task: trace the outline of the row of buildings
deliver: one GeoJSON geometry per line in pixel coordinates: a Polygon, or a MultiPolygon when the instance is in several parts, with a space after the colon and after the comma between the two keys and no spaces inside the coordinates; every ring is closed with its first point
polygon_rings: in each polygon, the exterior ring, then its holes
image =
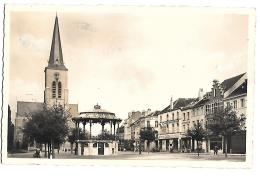
{"type": "MultiPolygon", "coordinates": [[[[127,119],[122,123],[120,138],[124,140],[129,140],[133,141],[133,147],[135,151],[138,148],[140,139],[139,133],[142,128],[147,127],[151,127],[158,132],[155,139],[150,146],[150,149],[155,150],[162,151],[193,152],[198,147],[196,142],[186,135],[188,130],[193,128],[195,124],[201,123],[205,129],[207,128],[208,122],[212,117],[212,115],[216,109],[231,106],[237,113],[237,117],[246,117],[247,99],[247,73],[244,73],[227,79],[220,83],[218,80],[213,80],[211,91],[204,93],[203,89],[199,89],[198,97],[192,98],[179,98],[175,100],[171,99],[169,104],[163,109],[159,111],[152,111],[149,109],[146,111],[134,111],[129,113],[127,119]]],[[[246,153],[246,130],[244,129],[243,131],[229,136],[227,143],[228,152],[237,153],[246,153]]],[[[212,136],[200,143],[199,144],[203,152],[213,152],[213,149],[216,145],[221,152],[223,150],[224,142],[222,136],[212,136]]],[[[147,150],[147,146],[145,142],[143,145],[144,150],[147,150]]]]}

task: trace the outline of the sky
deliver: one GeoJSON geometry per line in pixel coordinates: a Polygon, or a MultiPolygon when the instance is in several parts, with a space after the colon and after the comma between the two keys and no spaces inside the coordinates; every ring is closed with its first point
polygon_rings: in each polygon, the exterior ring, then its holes
{"type": "Polygon", "coordinates": [[[118,118],[126,119],[128,112],[135,110],[161,110],[170,104],[170,99],[197,97],[199,88],[203,88],[204,92],[209,91],[211,87],[213,79],[223,80],[237,75],[247,71],[248,43],[248,16],[239,14],[228,13],[218,10],[211,11],[206,8],[202,9],[187,10],[186,8],[164,7],[113,7],[109,8],[95,7],[88,7],[83,10],[64,11],[60,10],[18,10],[10,12],[10,32],[9,93],[9,102],[12,112],[16,112],[16,101],[32,101],[43,102],[44,84],[44,69],[47,65],[49,57],[53,29],[56,11],[58,16],[63,53],[63,58],[68,71],[69,103],[78,103],[80,112],[92,109],[95,104],[99,104],[105,109],[115,113],[118,118]]]}

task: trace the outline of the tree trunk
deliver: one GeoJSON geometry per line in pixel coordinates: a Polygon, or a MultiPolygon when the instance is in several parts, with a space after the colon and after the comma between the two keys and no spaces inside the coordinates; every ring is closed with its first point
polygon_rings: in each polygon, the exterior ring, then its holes
{"type": "Polygon", "coordinates": [[[208,147],[209,147],[208,144],[208,138],[206,138],[206,153],[208,153],[209,152],[208,147]]]}
{"type": "Polygon", "coordinates": [[[196,140],[197,146],[197,152],[199,157],[199,151],[200,153],[199,149],[199,147],[198,143],[199,145],[198,140],[196,140]]]}
{"type": "Polygon", "coordinates": [[[52,139],[51,141],[51,146],[52,154],[52,158],[55,158],[55,156],[54,143],[52,139]]]}
{"type": "Polygon", "coordinates": [[[141,154],[141,140],[139,143],[139,154],[141,154]]]}
{"type": "Polygon", "coordinates": [[[147,143],[147,147],[148,153],[149,155],[150,147],[150,141],[148,139],[147,143]]]}
{"type": "Polygon", "coordinates": [[[50,159],[50,143],[48,141],[48,147],[47,145],[48,149],[48,159],[50,159]]]}
{"type": "Polygon", "coordinates": [[[71,143],[71,154],[73,154],[73,143],[71,143]]]}
{"type": "Polygon", "coordinates": [[[44,146],[45,144],[45,152],[44,156],[46,159],[47,155],[47,144],[45,142],[44,146]]]}
{"type": "Polygon", "coordinates": [[[225,146],[225,157],[227,157],[227,136],[224,136],[225,146]]]}

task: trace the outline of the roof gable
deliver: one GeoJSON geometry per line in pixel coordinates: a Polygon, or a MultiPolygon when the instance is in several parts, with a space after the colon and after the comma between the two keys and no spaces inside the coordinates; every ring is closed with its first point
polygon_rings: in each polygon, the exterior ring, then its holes
{"type": "Polygon", "coordinates": [[[244,74],[245,76],[245,73],[238,75],[234,77],[224,80],[221,84],[221,85],[224,90],[225,91],[226,91],[232,87],[244,74]]]}

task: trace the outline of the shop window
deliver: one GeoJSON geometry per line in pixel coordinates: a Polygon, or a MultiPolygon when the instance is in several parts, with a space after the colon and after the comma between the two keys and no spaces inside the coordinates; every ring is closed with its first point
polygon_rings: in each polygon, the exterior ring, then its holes
{"type": "Polygon", "coordinates": [[[109,147],[109,144],[107,143],[105,143],[105,147],[109,147]]]}
{"type": "Polygon", "coordinates": [[[94,143],[93,146],[95,149],[97,147],[97,143],[94,143]]]}

